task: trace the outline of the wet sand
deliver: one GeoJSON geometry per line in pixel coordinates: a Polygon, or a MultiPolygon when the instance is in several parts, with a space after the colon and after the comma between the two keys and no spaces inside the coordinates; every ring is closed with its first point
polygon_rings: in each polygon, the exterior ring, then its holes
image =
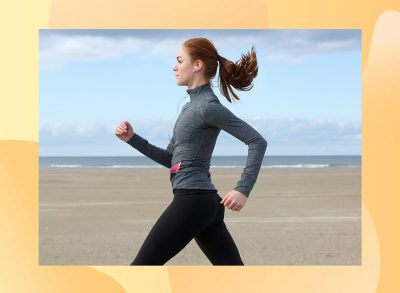
{"type": "MultiPolygon", "coordinates": [[[[361,168],[276,169],[266,168],[261,170],[256,184],[244,208],[239,213],[225,209],[225,222],[238,248],[245,265],[361,265],[361,168]]],[[[171,201],[173,197],[168,170],[164,168],[128,169],[40,168],[39,203],[39,261],[40,265],[129,265],[136,255],[152,226],[171,201]]],[[[243,168],[211,168],[211,177],[221,197],[231,190],[239,179],[243,168]]],[[[169,261],[165,265],[211,265],[193,239],[182,251],[169,261]]]]}

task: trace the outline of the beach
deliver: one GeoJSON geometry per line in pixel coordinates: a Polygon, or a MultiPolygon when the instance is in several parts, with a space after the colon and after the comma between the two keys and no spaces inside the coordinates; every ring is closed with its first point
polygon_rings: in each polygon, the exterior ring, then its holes
{"type": "MultiPolygon", "coordinates": [[[[361,265],[361,168],[262,168],[255,185],[243,209],[237,213],[225,208],[225,222],[238,248],[245,265],[361,265]]],[[[39,193],[39,265],[129,265],[136,255],[152,226],[173,199],[173,195],[168,170],[164,168],[40,168],[39,193]]],[[[234,188],[244,168],[211,168],[211,178],[221,197],[234,188]]],[[[183,250],[164,265],[212,265],[193,239],[183,250]]]]}

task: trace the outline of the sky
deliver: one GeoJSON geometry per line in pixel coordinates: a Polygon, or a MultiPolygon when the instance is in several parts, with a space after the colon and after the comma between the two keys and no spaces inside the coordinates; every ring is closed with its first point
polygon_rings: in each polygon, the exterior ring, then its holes
{"type": "MultiPolygon", "coordinates": [[[[214,92],[222,103],[233,113],[256,129],[268,141],[267,155],[361,155],[361,30],[147,30],[52,30],[47,29],[39,31],[39,156],[142,156],[142,154],[115,136],[115,128],[124,120],[130,121],[135,132],[146,138],[152,144],[165,149],[170,139],[175,121],[182,106],[190,100],[186,92],[187,86],[177,86],[173,69],[178,51],[186,39],[197,37],[207,37],[216,47],[220,55],[234,62],[254,46],[257,52],[258,74],[250,91],[236,91],[240,99],[237,103],[229,103],[219,90],[216,76],[211,82],[214,92]]],[[[213,155],[247,155],[247,146],[240,140],[221,130],[213,155]]]]}

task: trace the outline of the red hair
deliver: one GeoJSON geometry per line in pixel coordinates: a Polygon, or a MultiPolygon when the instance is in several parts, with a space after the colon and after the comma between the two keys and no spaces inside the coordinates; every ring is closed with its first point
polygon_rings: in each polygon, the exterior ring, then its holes
{"type": "Polygon", "coordinates": [[[258,70],[257,59],[254,45],[251,49],[251,51],[246,54],[242,54],[242,57],[238,61],[233,62],[219,55],[215,47],[212,42],[205,38],[192,38],[184,42],[183,45],[190,57],[192,62],[196,60],[203,60],[205,67],[205,76],[208,80],[213,78],[216,74],[218,63],[220,63],[219,75],[218,79],[220,91],[227,99],[231,103],[233,98],[235,100],[241,100],[234,92],[232,88],[243,91],[248,91],[253,88],[252,81],[257,76],[258,70]]]}

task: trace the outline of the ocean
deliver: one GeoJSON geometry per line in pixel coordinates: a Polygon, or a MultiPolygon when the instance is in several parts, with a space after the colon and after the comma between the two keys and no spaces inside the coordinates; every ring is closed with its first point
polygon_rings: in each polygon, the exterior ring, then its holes
{"type": "MultiPolygon", "coordinates": [[[[136,157],[132,156],[126,157],[96,157],[39,157],[39,167],[42,168],[166,168],[146,157],[136,157]]],[[[361,168],[361,156],[356,156],[350,155],[348,156],[265,156],[262,164],[262,168],[333,168],[337,167],[354,168],[361,168]]],[[[241,168],[245,167],[247,156],[213,156],[211,162],[211,168],[241,168]]]]}

